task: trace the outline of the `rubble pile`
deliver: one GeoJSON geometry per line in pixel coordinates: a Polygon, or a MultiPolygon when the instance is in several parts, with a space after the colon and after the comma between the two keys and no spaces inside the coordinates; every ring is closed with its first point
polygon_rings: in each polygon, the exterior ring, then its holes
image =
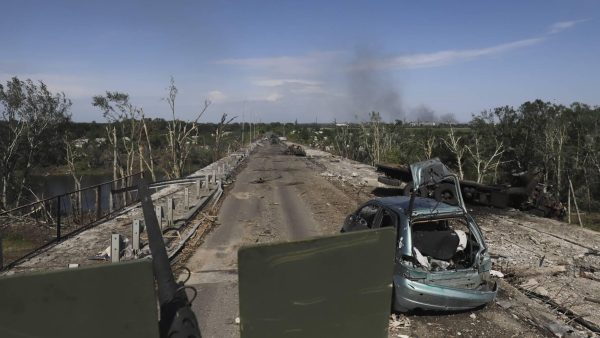
{"type": "MultiPolygon", "coordinates": [[[[338,156],[333,155],[327,152],[308,148],[304,148],[307,157],[324,171],[320,175],[326,178],[339,181],[357,188],[367,187],[376,188],[385,186],[377,180],[379,175],[376,171],[374,167],[369,165],[338,156]]],[[[294,143],[286,142],[287,146],[295,145],[294,143]]]]}
{"type": "Polygon", "coordinates": [[[494,264],[493,269],[502,272],[510,283],[529,296],[555,305],[549,307],[551,311],[571,312],[571,320],[600,329],[600,315],[596,301],[600,299],[600,234],[591,230],[557,221],[529,215],[516,211],[494,211],[493,215],[487,208],[478,208],[473,214],[483,231],[494,264]]]}

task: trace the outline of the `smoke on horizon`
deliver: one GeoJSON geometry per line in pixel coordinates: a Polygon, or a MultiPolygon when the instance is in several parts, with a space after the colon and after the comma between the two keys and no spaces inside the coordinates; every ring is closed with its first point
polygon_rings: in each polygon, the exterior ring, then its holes
{"type": "MultiPolygon", "coordinates": [[[[358,47],[350,64],[346,79],[348,95],[351,101],[351,106],[349,110],[349,114],[356,114],[360,117],[365,116],[372,111],[376,111],[380,113],[383,119],[388,121],[403,120],[405,115],[399,86],[389,71],[379,70],[368,66],[381,58],[375,53],[374,48],[358,47]]],[[[346,116],[348,119],[355,116],[346,116]]]]}

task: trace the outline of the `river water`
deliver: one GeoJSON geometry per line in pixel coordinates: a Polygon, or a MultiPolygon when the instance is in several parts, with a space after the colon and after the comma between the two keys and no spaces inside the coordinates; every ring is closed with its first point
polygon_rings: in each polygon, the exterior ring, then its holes
{"type": "MultiPolygon", "coordinates": [[[[70,175],[49,175],[47,176],[32,176],[30,179],[30,186],[36,195],[41,199],[63,194],[75,190],[75,185],[73,179],[70,175]]],[[[102,175],[86,175],[82,176],[81,183],[82,188],[95,185],[102,183],[107,182],[112,180],[112,175],[108,174],[102,175]]]]}

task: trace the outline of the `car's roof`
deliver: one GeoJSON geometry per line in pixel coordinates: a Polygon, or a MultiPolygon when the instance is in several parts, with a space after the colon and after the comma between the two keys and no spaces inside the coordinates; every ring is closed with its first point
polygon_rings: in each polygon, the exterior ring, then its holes
{"type": "MultiPolygon", "coordinates": [[[[455,206],[440,202],[434,199],[416,196],[414,202],[412,216],[425,216],[429,214],[462,214],[463,210],[459,206],[455,206]]],[[[378,202],[387,207],[395,210],[399,213],[402,214],[409,208],[410,196],[393,196],[389,197],[385,197],[377,199],[378,202]]]]}

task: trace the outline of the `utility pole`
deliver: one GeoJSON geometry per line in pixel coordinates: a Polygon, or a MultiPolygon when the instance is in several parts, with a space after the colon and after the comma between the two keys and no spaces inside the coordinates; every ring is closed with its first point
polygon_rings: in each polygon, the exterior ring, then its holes
{"type": "Polygon", "coordinates": [[[243,101],[242,114],[242,146],[246,145],[245,144],[244,142],[245,140],[245,134],[244,136],[245,130],[245,110],[246,100],[243,101]]]}

